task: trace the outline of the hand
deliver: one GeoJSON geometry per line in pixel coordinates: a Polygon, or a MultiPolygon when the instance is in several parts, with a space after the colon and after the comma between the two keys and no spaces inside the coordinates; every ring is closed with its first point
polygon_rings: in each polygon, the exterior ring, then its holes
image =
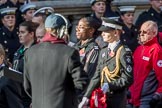
{"type": "Polygon", "coordinates": [[[109,92],[109,87],[108,83],[104,83],[102,87],[101,88],[101,89],[105,95],[106,92],[109,92]]]}
{"type": "Polygon", "coordinates": [[[82,100],[79,105],[78,108],[84,108],[88,105],[89,101],[90,100],[86,97],[83,97],[82,100]]]}
{"type": "Polygon", "coordinates": [[[161,98],[160,94],[155,94],[152,98],[150,102],[149,101],[150,107],[151,108],[156,108],[157,105],[161,98]]]}

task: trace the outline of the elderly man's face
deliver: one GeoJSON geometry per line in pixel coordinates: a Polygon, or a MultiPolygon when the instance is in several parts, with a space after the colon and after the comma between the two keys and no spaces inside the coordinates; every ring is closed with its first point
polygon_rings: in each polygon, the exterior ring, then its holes
{"type": "Polygon", "coordinates": [[[158,12],[161,12],[162,11],[160,7],[162,7],[162,0],[150,0],[150,3],[154,9],[158,12]]]}
{"type": "Polygon", "coordinates": [[[155,38],[156,33],[155,35],[155,31],[152,31],[154,30],[149,27],[148,28],[148,24],[144,23],[141,27],[139,34],[139,42],[142,44],[144,44],[148,42],[153,39],[154,36],[155,38]]]}

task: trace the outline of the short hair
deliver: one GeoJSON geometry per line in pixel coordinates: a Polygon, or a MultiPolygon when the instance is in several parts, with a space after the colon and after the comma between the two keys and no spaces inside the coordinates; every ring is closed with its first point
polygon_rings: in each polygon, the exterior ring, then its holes
{"type": "Polygon", "coordinates": [[[155,32],[155,35],[159,34],[158,33],[158,26],[156,22],[149,20],[147,21],[146,21],[142,24],[141,28],[143,25],[146,25],[147,29],[153,32],[155,32]]]}
{"type": "Polygon", "coordinates": [[[92,28],[97,29],[102,25],[96,21],[97,20],[92,17],[84,17],[79,20],[81,21],[82,20],[86,22],[87,22],[88,26],[92,28]]]}
{"type": "Polygon", "coordinates": [[[102,32],[98,31],[98,29],[101,25],[101,23],[100,23],[95,19],[92,17],[84,17],[80,19],[80,21],[83,20],[81,21],[87,22],[87,24],[89,27],[94,29],[94,34],[92,35],[97,36],[101,34],[101,33],[102,32]]]}
{"type": "Polygon", "coordinates": [[[19,26],[25,26],[27,30],[27,31],[32,32],[36,33],[35,32],[36,30],[39,25],[40,24],[35,23],[31,21],[26,21],[22,22],[19,26]]]}

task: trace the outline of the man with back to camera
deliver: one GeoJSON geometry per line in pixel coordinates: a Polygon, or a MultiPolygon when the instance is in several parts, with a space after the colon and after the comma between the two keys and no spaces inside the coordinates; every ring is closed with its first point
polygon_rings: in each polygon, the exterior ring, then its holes
{"type": "Polygon", "coordinates": [[[77,97],[76,93],[78,94],[82,92],[86,83],[87,77],[81,67],[81,64],[79,55],[78,51],[71,47],[67,46],[63,38],[68,33],[66,32],[67,28],[66,20],[62,15],[54,13],[47,17],[47,18],[45,22],[45,27],[47,31],[44,37],[43,38],[41,43],[37,44],[27,51],[25,55],[24,70],[24,86],[26,91],[32,98],[32,108],[77,108],[77,97]]]}

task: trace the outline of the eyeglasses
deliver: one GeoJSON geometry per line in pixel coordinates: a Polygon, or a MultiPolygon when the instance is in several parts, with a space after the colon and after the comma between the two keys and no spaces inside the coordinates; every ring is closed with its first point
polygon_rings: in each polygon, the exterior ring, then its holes
{"type": "Polygon", "coordinates": [[[151,32],[149,31],[141,30],[137,33],[140,34],[147,34],[151,32]]]}
{"type": "Polygon", "coordinates": [[[84,30],[91,28],[89,27],[77,26],[76,25],[76,29],[82,30],[86,31],[84,30]]]}

